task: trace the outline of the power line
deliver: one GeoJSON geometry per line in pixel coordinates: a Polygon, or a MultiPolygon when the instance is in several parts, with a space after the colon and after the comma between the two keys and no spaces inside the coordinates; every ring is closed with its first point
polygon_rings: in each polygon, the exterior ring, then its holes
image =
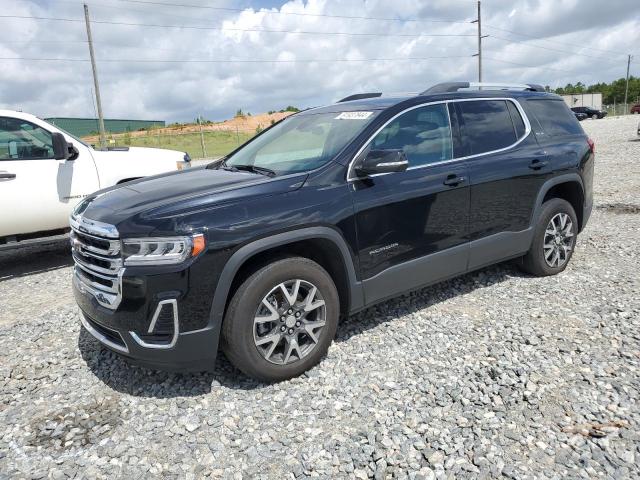
{"type": "MultiPolygon", "coordinates": [[[[585,48],[585,45],[573,44],[575,43],[562,42],[555,40],[550,40],[546,38],[531,35],[502,28],[496,27],[489,25],[485,25],[485,27],[494,30],[501,31],[515,35],[541,41],[580,48],[585,48]]],[[[619,54],[619,51],[608,50],[589,47],[592,50],[603,51],[601,52],[619,54]]]]}
{"type": "MultiPolygon", "coordinates": [[[[327,35],[350,36],[394,37],[408,37],[412,38],[427,37],[475,37],[474,34],[415,34],[355,32],[332,32],[289,30],[255,29],[247,29],[228,27],[219,27],[188,25],[178,25],[147,23],[124,22],[99,20],[92,20],[91,24],[97,24],[146,27],[187,29],[204,30],[271,33],[303,34],[310,35],[327,35]]],[[[81,19],[76,19],[53,17],[27,16],[14,15],[0,15],[0,18],[25,19],[43,20],[69,22],[81,22],[81,19]]]]}
{"type": "MultiPolygon", "coordinates": [[[[97,63],[125,63],[129,62],[134,63],[327,63],[370,62],[393,61],[418,61],[438,59],[465,58],[471,58],[471,55],[457,55],[453,56],[438,56],[416,57],[392,58],[343,59],[303,59],[295,60],[273,59],[239,59],[235,60],[219,59],[100,59],[97,63]]],[[[24,57],[0,57],[0,60],[27,61],[48,61],[71,62],[90,62],[90,59],[74,58],[46,58],[24,57]]]]}
{"type": "Polygon", "coordinates": [[[502,63],[509,64],[522,67],[533,69],[533,68],[538,69],[551,70],[569,74],[575,75],[575,71],[564,70],[551,67],[545,65],[535,66],[505,60],[497,58],[489,57],[485,57],[483,58],[490,60],[502,63]]]}
{"type": "MultiPolygon", "coordinates": [[[[252,9],[253,13],[272,15],[278,15],[308,17],[346,19],[382,21],[410,22],[414,23],[449,24],[462,24],[467,25],[469,21],[463,20],[434,20],[407,18],[359,16],[312,13],[304,12],[288,12],[268,10],[263,9],[257,10],[252,9]]],[[[248,11],[249,7],[245,8],[221,7],[215,6],[165,2],[137,0],[113,0],[119,3],[128,3],[144,5],[173,7],[186,8],[201,9],[217,11],[242,12],[248,11]]],[[[91,6],[98,6],[114,8],[122,8],[102,3],[90,2],[91,6]]],[[[81,4],[82,0],[56,0],[60,3],[81,4]]],[[[132,10],[134,11],[141,12],[141,10],[132,10]]]]}
{"type": "MultiPolygon", "coordinates": [[[[386,17],[353,16],[345,15],[318,14],[303,12],[288,12],[264,10],[254,10],[255,13],[274,15],[285,15],[309,17],[367,20],[386,21],[411,22],[424,23],[441,23],[464,24],[468,24],[468,21],[444,20],[405,19],[400,18],[386,17]]],[[[203,9],[219,11],[243,12],[248,9],[225,7],[218,7],[206,5],[199,5],[163,2],[140,0],[119,0],[119,2],[140,4],[147,5],[203,9]]]]}
{"type": "MultiPolygon", "coordinates": [[[[325,14],[302,12],[288,12],[268,10],[253,10],[254,13],[273,15],[285,15],[307,17],[346,19],[384,21],[390,21],[420,23],[462,24],[467,25],[469,21],[463,20],[434,20],[407,18],[358,16],[342,15],[325,14]]],[[[151,1],[135,0],[113,0],[119,3],[129,3],[145,5],[174,7],[187,8],[202,9],[218,11],[243,12],[248,11],[248,8],[219,7],[215,6],[151,1]]],[[[58,3],[82,4],[82,0],[57,0],[58,3]]],[[[113,8],[122,8],[112,5],[107,5],[103,3],[89,2],[93,6],[97,6],[113,8]]],[[[131,10],[133,11],[142,12],[141,10],[131,10]]],[[[32,0],[23,0],[27,2],[32,0]]]]}
{"type": "MultiPolygon", "coordinates": [[[[41,43],[47,44],[58,43],[87,43],[87,40],[1,40],[0,42],[4,44],[20,44],[41,43]]],[[[96,44],[95,40],[93,43],[96,44]]]]}
{"type": "Polygon", "coordinates": [[[532,44],[525,40],[523,41],[515,40],[497,36],[492,35],[488,37],[490,38],[505,41],[505,42],[515,44],[519,44],[531,47],[557,52],[565,53],[573,55],[581,56],[589,58],[605,60],[611,60],[611,58],[604,57],[600,57],[586,54],[575,52],[565,50],[542,46],[543,45],[532,44]]]}

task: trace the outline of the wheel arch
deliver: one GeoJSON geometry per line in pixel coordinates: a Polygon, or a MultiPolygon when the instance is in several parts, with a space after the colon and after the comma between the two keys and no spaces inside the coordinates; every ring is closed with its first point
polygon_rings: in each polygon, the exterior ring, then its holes
{"type": "Polygon", "coordinates": [[[319,226],[294,230],[259,239],[240,247],[229,259],[225,265],[216,286],[210,314],[210,322],[219,328],[222,324],[227,305],[235,290],[242,280],[258,268],[275,259],[293,255],[309,258],[320,264],[332,276],[339,294],[341,314],[347,314],[351,311],[362,307],[364,303],[361,283],[357,280],[354,263],[349,249],[341,234],[332,228],[319,226]]]}
{"type": "Polygon", "coordinates": [[[538,193],[535,209],[532,218],[531,225],[535,226],[541,211],[543,203],[552,198],[560,198],[569,202],[574,208],[578,221],[579,226],[578,231],[581,231],[584,225],[584,187],[581,177],[576,173],[571,173],[552,178],[545,182],[538,193]]]}

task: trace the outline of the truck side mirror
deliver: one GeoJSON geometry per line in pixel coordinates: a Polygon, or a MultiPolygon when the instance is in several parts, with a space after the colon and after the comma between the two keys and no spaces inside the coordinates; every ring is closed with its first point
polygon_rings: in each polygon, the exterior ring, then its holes
{"type": "MultiPolygon", "coordinates": [[[[52,135],[52,140],[54,155],[54,159],[59,160],[66,160],[72,158],[72,150],[70,149],[71,145],[67,142],[63,134],[55,131],[52,135]]],[[[78,156],[76,154],[75,157],[70,159],[73,159],[78,156]]]]}

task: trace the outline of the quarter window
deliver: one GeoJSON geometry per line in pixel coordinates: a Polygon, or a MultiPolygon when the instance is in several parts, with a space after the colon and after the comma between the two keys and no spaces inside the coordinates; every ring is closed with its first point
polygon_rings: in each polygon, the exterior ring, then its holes
{"type": "Polygon", "coordinates": [[[459,104],[464,126],[464,137],[469,146],[472,155],[480,154],[505,148],[517,142],[516,132],[518,127],[514,126],[509,109],[505,100],[482,100],[480,101],[464,101],[459,104]]]}
{"type": "Polygon", "coordinates": [[[52,137],[49,132],[29,122],[20,119],[4,117],[6,118],[0,118],[0,160],[52,159],[54,157],[52,137]]]}
{"type": "Polygon", "coordinates": [[[546,134],[550,136],[557,136],[583,134],[583,130],[574,114],[562,100],[528,100],[528,105],[540,124],[546,134]]]}
{"type": "Polygon", "coordinates": [[[413,109],[401,115],[384,127],[374,138],[369,147],[376,150],[397,149],[403,150],[409,162],[409,167],[420,166],[451,159],[452,155],[452,148],[451,131],[447,109],[445,104],[436,104],[413,109]]]}

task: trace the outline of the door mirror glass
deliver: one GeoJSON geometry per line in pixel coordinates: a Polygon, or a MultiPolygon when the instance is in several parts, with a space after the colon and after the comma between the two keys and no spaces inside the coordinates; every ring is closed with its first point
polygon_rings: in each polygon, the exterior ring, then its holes
{"type": "Polygon", "coordinates": [[[375,174],[399,172],[405,171],[408,167],[408,160],[402,149],[388,149],[384,150],[370,150],[356,168],[356,173],[360,176],[367,176],[375,174]]]}

